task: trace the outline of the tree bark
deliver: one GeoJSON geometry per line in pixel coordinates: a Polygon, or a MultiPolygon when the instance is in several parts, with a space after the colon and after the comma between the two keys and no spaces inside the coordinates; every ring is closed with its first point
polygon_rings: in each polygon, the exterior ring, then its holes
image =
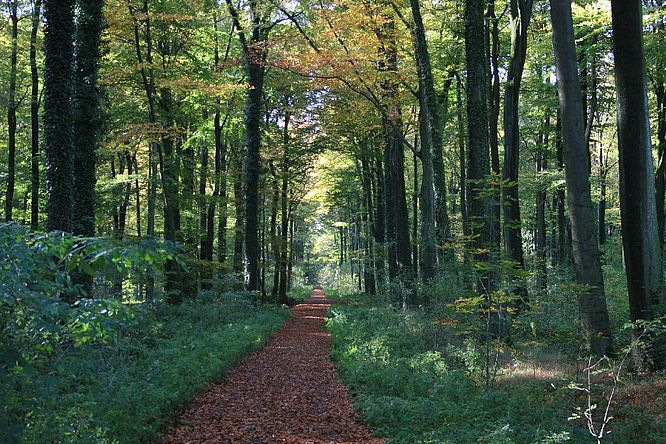
{"type": "MultiPolygon", "coordinates": [[[[536,195],[536,229],[535,244],[537,267],[537,287],[544,292],[547,288],[546,241],[546,201],[547,197],[546,186],[542,182],[543,178],[537,177],[538,189],[536,195]]],[[[538,176],[547,171],[548,135],[550,131],[550,117],[547,115],[544,121],[544,126],[539,137],[536,156],[536,171],[538,176]]]]}
{"type": "Polygon", "coordinates": [[[428,207],[432,205],[426,202],[426,206],[421,208],[423,215],[420,228],[426,232],[426,237],[422,239],[422,260],[425,266],[422,270],[422,278],[427,281],[432,278],[436,270],[437,251],[435,246],[450,241],[451,233],[447,205],[445,170],[443,158],[443,146],[440,111],[437,100],[431,63],[420,7],[418,0],[410,0],[411,11],[414,22],[413,37],[419,77],[419,91],[421,111],[426,115],[422,123],[424,127],[421,136],[423,171],[423,191],[428,193],[421,197],[427,201],[433,197],[432,210],[428,207]],[[435,262],[431,263],[433,251],[435,262]],[[428,191],[429,187],[433,187],[433,192],[428,191]],[[431,219],[434,226],[429,226],[431,219]]]}
{"type": "MultiPolygon", "coordinates": [[[[488,261],[487,247],[490,240],[492,205],[489,198],[484,195],[486,181],[490,171],[489,150],[488,96],[486,61],[484,18],[484,0],[466,0],[464,13],[465,23],[465,49],[467,72],[467,80],[466,84],[467,94],[467,207],[471,233],[475,235],[474,242],[475,251],[474,260],[478,262],[488,261]]],[[[480,272],[477,281],[477,292],[482,295],[489,295],[491,286],[489,273],[480,272]]]]}
{"type": "Polygon", "coordinates": [[[462,98],[463,85],[461,76],[456,73],[456,92],[457,124],[457,130],[459,157],[460,181],[460,200],[462,225],[464,237],[470,235],[467,201],[467,176],[466,171],[467,167],[465,147],[465,119],[462,98]]]}
{"type": "MultiPolygon", "coordinates": [[[[660,251],[657,235],[657,218],[654,189],[654,178],[647,96],[646,70],[642,36],[642,5],[640,0],[623,1],[611,0],[617,108],[620,185],[621,227],[628,289],[631,321],[652,320],[652,306],[658,304],[663,284],[660,251]]],[[[655,365],[661,367],[666,361],[663,351],[652,356],[655,365]]],[[[634,347],[633,356],[637,365],[641,365],[641,352],[638,347],[634,347]]],[[[633,331],[635,339],[641,334],[642,329],[638,328],[633,331]]]]}
{"type": "Polygon", "coordinates": [[[46,168],[47,198],[47,228],[51,230],[72,231],[73,183],[73,165],[72,150],[73,146],[72,109],[70,100],[72,93],[73,71],[74,0],[44,0],[44,18],[46,23],[44,34],[44,112],[43,116],[44,134],[44,148],[46,168]]]}
{"type": "Polygon", "coordinates": [[[7,172],[8,176],[5,203],[5,221],[13,221],[13,213],[15,182],[16,154],[17,107],[16,94],[17,72],[18,36],[18,0],[8,1],[9,11],[9,18],[11,25],[11,46],[9,82],[7,98],[8,143],[8,151],[7,172]]]}
{"type": "Polygon", "coordinates": [[[550,0],[553,32],[553,42],[557,72],[563,141],[563,149],[569,211],[572,231],[572,245],[576,283],[582,286],[577,295],[580,316],[587,347],[590,352],[599,356],[605,355],[611,348],[612,338],[604,290],[604,285],[593,213],[583,125],[583,112],[577,66],[570,0],[550,0]]]}
{"type": "MultiPolygon", "coordinates": [[[[504,161],[503,180],[507,182],[503,188],[504,230],[505,251],[520,272],[525,270],[521,226],[520,203],[518,185],[520,143],[519,120],[519,104],[520,88],[526,56],[527,46],[527,33],[532,13],[532,0],[510,0],[511,30],[511,52],[505,89],[504,112],[504,161]]],[[[521,299],[518,303],[518,309],[524,308],[528,298],[527,287],[515,279],[516,288],[515,293],[521,299]]]]}
{"type": "Polygon", "coordinates": [[[243,182],[243,170],[242,166],[241,153],[236,153],[234,160],[234,181],[233,185],[234,193],[235,220],[234,235],[234,245],[233,268],[234,272],[242,275],[244,266],[243,262],[244,230],[244,205],[243,182]]]}
{"type": "Polygon", "coordinates": [[[666,90],[664,84],[664,80],[660,79],[655,83],[655,95],[657,99],[657,120],[658,164],[655,182],[656,192],[656,205],[658,228],[658,237],[663,255],[665,223],[665,207],[664,202],[666,195],[666,90]]]}
{"type": "Polygon", "coordinates": [[[32,23],[30,39],[30,55],[31,87],[31,104],[30,108],[31,130],[31,229],[36,230],[39,225],[39,192],[40,188],[39,165],[40,152],[39,141],[39,76],[37,62],[37,38],[41,17],[41,0],[34,0],[32,15],[32,23]]]}
{"type": "MultiPolygon", "coordinates": [[[[103,0],[79,0],[76,24],[75,66],[75,82],[73,102],[74,110],[74,162],[76,169],[74,180],[73,221],[73,231],[78,235],[95,236],[95,211],[96,153],[102,127],[102,119],[100,106],[101,96],[98,84],[98,77],[100,53],[100,42],[103,23],[103,0]]],[[[127,165],[130,169],[131,158],[127,165]]]]}

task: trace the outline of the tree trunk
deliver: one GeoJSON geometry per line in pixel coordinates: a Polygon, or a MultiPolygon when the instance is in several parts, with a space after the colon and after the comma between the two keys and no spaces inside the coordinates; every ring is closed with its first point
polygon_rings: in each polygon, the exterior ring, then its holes
{"type": "Polygon", "coordinates": [[[233,185],[234,193],[235,220],[234,235],[234,246],[233,267],[234,273],[241,274],[244,270],[243,258],[244,234],[244,224],[243,226],[244,214],[243,175],[242,161],[240,153],[236,153],[234,160],[234,181],[233,185]]]}
{"type": "Polygon", "coordinates": [[[17,70],[18,34],[18,0],[8,2],[9,12],[9,17],[11,24],[11,45],[9,85],[8,89],[7,102],[8,138],[7,184],[5,204],[5,221],[13,221],[13,211],[15,184],[16,152],[17,107],[16,94],[17,70]]]}
{"type": "Polygon", "coordinates": [[[544,123],[544,127],[541,133],[536,155],[536,166],[538,190],[536,196],[536,229],[535,244],[537,267],[537,287],[544,292],[547,288],[546,243],[546,200],[547,198],[546,187],[540,175],[547,171],[548,135],[550,131],[550,117],[546,116],[544,123]]]}
{"type": "MultiPolygon", "coordinates": [[[[511,28],[511,52],[505,89],[504,112],[504,161],[503,180],[507,182],[503,189],[504,217],[504,237],[506,253],[514,263],[517,270],[521,271],[525,270],[521,226],[520,206],[518,184],[520,143],[519,122],[519,104],[520,88],[526,56],[527,44],[527,33],[532,13],[532,0],[510,0],[511,28]]],[[[518,308],[524,308],[528,297],[526,285],[516,279],[516,285],[515,294],[519,297],[518,308]]]]}
{"type": "Polygon", "coordinates": [[[103,23],[103,0],[79,0],[77,4],[78,10],[76,26],[75,63],[75,81],[73,102],[74,112],[74,164],[76,168],[74,179],[73,222],[73,231],[78,235],[95,236],[95,213],[96,153],[102,127],[102,119],[100,107],[101,94],[98,85],[98,76],[100,52],[100,42],[103,23]]]}
{"type": "MultiPolygon", "coordinates": [[[[642,6],[640,0],[626,1],[611,0],[617,105],[621,222],[624,258],[627,278],[631,321],[652,320],[652,306],[659,302],[662,286],[662,275],[660,251],[657,236],[657,218],[654,189],[654,177],[647,98],[646,70],[642,37],[642,6]]],[[[651,356],[655,365],[661,367],[666,361],[664,350],[651,356]]],[[[644,365],[639,347],[634,347],[633,356],[637,365],[644,365]]],[[[641,333],[642,329],[633,330],[635,340],[641,333]]]]}
{"type": "Polygon", "coordinates": [[[382,161],[382,156],[376,151],[373,171],[374,170],[375,185],[373,188],[375,192],[376,211],[374,236],[375,238],[375,265],[377,284],[377,288],[380,293],[384,290],[386,281],[386,255],[385,251],[386,233],[385,198],[384,175],[382,161]]]}
{"type": "Polygon", "coordinates": [[[415,149],[413,155],[413,182],[412,205],[412,221],[413,259],[414,276],[418,276],[419,251],[418,244],[418,207],[419,205],[418,201],[419,197],[418,182],[418,158],[416,150],[418,147],[418,138],[415,138],[415,144],[414,142],[415,149]]]}
{"type": "Polygon", "coordinates": [[[467,177],[466,172],[467,168],[465,148],[465,120],[462,98],[462,94],[463,86],[461,76],[456,73],[456,92],[457,124],[458,147],[459,153],[460,185],[460,200],[462,225],[464,237],[470,235],[467,201],[467,177]]]}
{"type": "MultiPolygon", "coordinates": [[[[486,75],[484,17],[484,0],[465,0],[465,48],[467,72],[467,133],[468,137],[467,150],[467,207],[471,233],[475,234],[474,245],[476,247],[475,262],[485,262],[489,259],[485,249],[490,241],[491,207],[490,199],[484,195],[486,181],[490,171],[489,150],[489,136],[487,88],[486,75]]],[[[487,295],[490,290],[490,277],[488,273],[480,273],[476,283],[479,294],[487,295]]]]}
{"type": "Polygon", "coordinates": [[[610,349],[612,340],[606,301],[592,206],[583,123],[583,110],[581,102],[580,83],[578,78],[571,7],[569,0],[550,0],[554,50],[557,72],[563,142],[563,150],[569,209],[572,233],[572,245],[576,283],[585,287],[580,289],[577,295],[581,322],[585,336],[587,349],[592,353],[599,356],[605,355],[610,349]]]}
{"type": "Polygon", "coordinates": [[[600,188],[600,198],[598,208],[598,233],[600,246],[605,244],[606,240],[606,208],[607,186],[607,180],[608,168],[607,161],[604,161],[603,152],[603,147],[600,143],[599,150],[599,154],[600,172],[599,176],[600,188]]]}
{"type": "Polygon", "coordinates": [[[44,34],[44,112],[43,117],[47,191],[47,228],[51,230],[72,231],[73,186],[73,165],[72,150],[73,146],[72,109],[70,100],[72,93],[73,71],[74,0],[44,0],[44,18],[46,23],[44,34]]]}
{"type": "Polygon", "coordinates": [[[31,128],[31,229],[36,230],[39,225],[39,192],[40,188],[39,167],[40,148],[39,147],[39,75],[37,63],[37,38],[41,17],[41,0],[34,0],[32,15],[32,23],[30,41],[30,60],[31,82],[31,104],[30,108],[31,128]]]}
{"type": "Polygon", "coordinates": [[[655,95],[657,99],[657,119],[658,127],[657,131],[658,151],[658,164],[656,178],[656,205],[658,228],[658,237],[663,254],[665,223],[665,207],[664,202],[666,195],[666,90],[664,85],[664,81],[661,79],[655,83],[655,95]]]}
{"type": "MultiPolygon", "coordinates": [[[[432,210],[425,206],[424,217],[421,222],[421,229],[426,231],[427,236],[422,239],[423,244],[422,248],[423,260],[425,267],[422,271],[424,280],[428,280],[433,277],[436,270],[437,253],[435,245],[442,245],[450,240],[451,234],[447,205],[445,170],[443,158],[443,147],[441,118],[435,89],[431,63],[420,7],[418,0],[410,0],[411,11],[414,22],[413,37],[420,86],[419,91],[421,112],[425,114],[421,135],[423,171],[423,189],[433,187],[433,192],[427,191],[428,195],[421,197],[428,201],[433,197],[432,210]],[[427,263],[432,259],[433,251],[435,260],[432,264],[427,263]],[[432,218],[434,227],[428,226],[432,218]]],[[[420,211],[424,212],[423,205],[420,211]]]]}
{"type": "Polygon", "coordinates": [[[280,253],[279,242],[277,234],[277,219],[279,200],[280,195],[279,186],[276,174],[272,165],[270,167],[274,176],[272,179],[272,187],[273,191],[271,203],[270,230],[271,247],[272,249],[274,273],[273,274],[273,285],[271,295],[277,300],[280,282],[280,267],[279,269],[280,253]]]}
{"type": "MultiPolygon", "coordinates": [[[[490,58],[491,74],[492,78],[490,90],[490,115],[489,122],[490,126],[489,131],[491,166],[491,172],[499,178],[501,174],[500,168],[499,149],[498,130],[500,106],[500,89],[499,62],[500,40],[498,21],[495,12],[495,0],[488,1],[488,9],[487,13],[491,22],[490,27],[490,58]]],[[[496,244],[498,249],[501,242],[501,202],[497,202],[500,198],[501,194],[501,190],[499,186],[493,192],[493,197],[495,201],[493,207],[493,222],[491,232],[491,241],[496,244]]]]}
{"type": "Polygon", "coordinates": [[[370,172],[369,160],[366,155],[361,155],[361,162],[362,182],[365,204],[365,211],[364,216],[366,223],[366,241],[365,290],[367,294],[376,294],[375,258],[373,245],[375,238],[374,233],[376,229],[376,225],[374,220],[374,215],[371,170],[370,172]]]}

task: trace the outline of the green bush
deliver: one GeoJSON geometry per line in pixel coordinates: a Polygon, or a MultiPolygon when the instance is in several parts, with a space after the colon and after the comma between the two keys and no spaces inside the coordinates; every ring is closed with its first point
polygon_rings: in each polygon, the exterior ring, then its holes
{"type": "Polygon", "coordinates": [[[133,321],[126,324],[122,336],[111,341],[61,346],[53,353],[48,361],[16,369],[11,384],[2,384],[5,412],[11,420],[0,433],[0,441],[43,442],[45,435],[55,442],[70,443],[126,443],[147,442],[154,439],[169,419],[183,409],[192,398],[212,381],[220,379],[246,355],[257,348],[281,325],[288,315],[288,310],[273,308],[255,308],[244,294],[233,294],[220,297],[209,295],[200,300],[186,302],[179,306],[159,305],[155,309],[133,307],[133,321]]]}
{"type": "Polygon", "coordinates": [[[331,309],[327,324],[333,336],[333,355],[344,381],[352,390],[356,398],[356,405],[365,421],[379,434],[390,437],[391,443],[459,443],[472,442],[505,443],[564,442],[569,437],[575,437],[576,442],[586,442],[584,430],[579,433],[567,423],[568,412],[563,393],[550,391],[546,381],[524,381],[502,384],[486,389],[470,376],[458,358],[445,351],[435,351],[433,345],[432,319],[423,313],[395,311],[389,308],[374,308],[362,305],[338,306],[331,309]]]}

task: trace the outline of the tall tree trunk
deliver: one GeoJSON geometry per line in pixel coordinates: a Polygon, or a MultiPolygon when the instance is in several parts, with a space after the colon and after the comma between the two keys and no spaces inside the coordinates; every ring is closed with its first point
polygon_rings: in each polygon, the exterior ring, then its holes
{"type": "Polygon", "coordinates": [[[658,149],[658,164],[656,178],[656,206],[658,226],[658,237],[663,254],[665,223],[666,216],[664,202],[666,195],[666,90],[663,79],[659,79],[655,85],[655,95],[657,99],[657,117],[658,127],[657,131],[658,149]]]}
{"type": "MultiPolygon", "coordinates": [[[[556,213],[556,225],[557,229],[556,244],[555,263],[559,265],[563,264],[568,255],[565,253],[567,244],[567,233],[565,221],[565,187],[560,184],[554,194],[556,213]]],[[[562,173],[564,169],[562,137],[562,126],[560,110],[558,108],[555,134],[556,138],[555,142],[557,167],[558,171],[562,173]]]]}
{"type": "Polygon", "coordinates": [[[374,209],[373,202],[372,181],[369,158],[365,155],[361,155],[361,161],[362,183],[364,195],[365,207],[366,235],[367,243],[366,241],[365,291],[369,294],[376,294],[375,258],[373,245],[376,238],[375,234],[376,226],[373,213],[374,209]]]}
{"type": "Polygon", "coordinates": [[[243,170],[242,166],[241,153],[236,153],[234,160],[234,181],[233,185],[234,193],[235,220],[234,235],[234,246],[233,267],[234,273],[241,274],[244,270],[243,258],[244,234],[244,206],[243,183],[243,170]]]}
{"type": "Polygon", "coordinates": [[[287,292],[291,291],[292,285],[293,270],[294,260],[294,242],[295,224],[295,220],[293,214],[290,218],[289,233],[289,251],[287,269],[287,292]]]}
{"type": "Polygon", "coordinates": [[[374,169],[375,187],[374,185],[376,208],[374,238],[375,236],[375,265],[377,284],[377,288],[380,293],[384,290],[386,281],[386,255],[385,251],[386,235],[386,222],[385,209],[386,205],[385,196],[384,175],[382,161],[382,157],[377,151],[374,161],[374,169]]]}
{"type": "Polygon", "coordinates": [[[18,37],[18,0],[8,1],[9,11],[9,17],[11,25],[11,45],[9,85],[8,87],[7,102],[8,138],[7,184],[5,204],[5,220],[9,221],[13,220],[13,213],[15,182],[16,154],[17,104],[16,95],[17,69],[18,37]]]}
{"type": "Polygon", "coordinates": [[[467,200],[467,177],[466,173],[467,167],[465,148],[465,120],[462,98],[463,85],[461,76],[456,73],[456,97],[457,119],[457,130],[459,157],[460,181],[460,200],[462,225],[464,237],[470,235],[467,200]]]}
{"type": "MultiPolygon", "coordinates": [[[[276,298],[279,290],[280,277],[279,266],[280,254],[279,241],[277,235],[277,220],[279,200],[280,195],[279,188],[276,172],[272,171],[273,177],[271,181],[272,185],[271,213],[270,220],[270,237],[273,260],[273,283],[272,294],[273,298],[276,298]]],[[[270,170],[274,170],[272,164],[270,170]]]]}
{"type": "Polygon", "coordinates": [[[415,149],[413,155],[413,182],[412,205],[412,220],[413,260],[414,275],[418,277],[419,251],[417,239],[418,239],[418,209],[419,205],[418,172],[418,156],[416,150],[418,147],[418,138],[415,138],[415,149]]]}
{"type": "MultiPolygon", "coordinates": [[[[527,44],[527,33],[532,13],[532,0],[510,0],[511,28],[511,52],[505,89],[504,112],[504,163],[503,178],[508,184],[503,188],[504,212],[504,238],[506,251],[518,270],[523,271],[525,267],[521,228],[520,206],[518,184],[520,143],[519,122],[519,104],[520,88],[526,56],[527,44]]],[[[520,309],[526,305],[528,296],[526,286],[517,280],[515,292],[520,299],[518,306],[520,309]]]]}
{"type": "MultiPolygon", "coordinates": [[[[491,167],[491,172],[499,178],[501,174],[500,168],[498,131],[500,107],[500,89],[499,62],[500,38],[498,20],[495,11],[495,0],[488,2],[487,13],[491,22],[489,25],[490,29],[490,64],[491,70],[489,131],[491,167]]],[[[499,247],[501,243],[501,202],[498,201],[501,195],[501,190],[499,186],[493,192],[493,197],[496,201],[493,206],[493,217],[491,233],[491,241],[499,247]]]]}
{"type": "Polygon", "coordinates": [[[200,203],[199,208],[199,217],[200,259],[206,261],[212,261],[212,249],[208,251],[208,209],[206,203],[206,194],[208,175],[209,154],[207,145],[203,144],[201,148],[200,157],[199,194],[199,199],[200,203]]]}
{"type": "Polygon", "coordinates": [[[73,102],[74,110],[74,162],[76,169],[74,180],[73,221],[73,231],[78,235],[95,236],[95,213],[96,153],[102,127],[102,119],[100,106],[101,94],[98,85],[98,76],[100,52],[100,42],[103,23],[103,0],[78,0],[77,5],[75,60],[75,82],[73,102]]]}
{"type": "Polygon", "coordinates": [[[280,278],[278,296],[278,302],[283,303],[287,303],[287,282],[288,240],[289,214],[288,209],[290,204],[288,192],[289,190],[289,177],[290,173],[289,168],[290,152],[289,125],[291,116],[289,111],[285,111],[284,116],[282,165],[281,170],[282,176],[282,180],[280,192],[281,212],[280,240],[279,267],[280,278]]]}
{"type": "Polygon", "coordinates": [[[30,60],[31,82],[31,104],[30,108],[31,128],[31,229],[36,230],[39,225],[39,192],[40,188],[39,167],[40,160],[39,135],[39,76],[37,62],[37,38],[41,17],[41,0],[34,0],[33,6],[30,42],[30,60]]]}
{"type": "Polygon", "coordinates": [[[236,28],[240,30],[239,37],[241,41],[248,84],[246,98],[244,122],[246,131],[245,194],[244,212],[245,216],[245,252],[247,260],[247,290],[252,291],[259,290],[259,260],[260,252],[258,235],[259,227],[258,215],[260,198],[259,193],[259,186],[261,171],[260,158],[261,138],[262,102],[264,78],[265,71],[263,65],[266,55],[266,48],[264,44],[268,36],[269,28],[264,26],[256,0],[251,0],[248,4],[250,15],[250,28],[247,35],[243,30],[237,10],[231,0],[226,0],[227,5],[234,22],[236,28]]]}
{"type": "MultiPolygon", "coordinates": [[[[464,13],[465,23],[465,48],[467,72],[467,159],[467,207],[471,233],[475,234],[474,244],[476,253],[474,261],[485,262],[489,259],[486,250],[490,239],[492,205],[488,197],[484,196],[486,181],[490,171],[489,150],[489,137],[486,59],[484,21],[484,0],[466,0],[464,13]]],[[[486,295],[490,290],[490,275],[482,272],[477,280],[477,292],[486,295]]]]}
{"type": "Polygon", "coordinates": [[[137,237],[141,237],[142,233],[141,224],[141,205],[140,194],[141,196],[138,174],[139,169],[140,171],[136,150],[133,156],[134,168],[137,173],[137,177],[135,179],[135,192],[136,208],[135,206],[136,212],[136,221],[137,237]]]}
{"type": "Polygon", "coordinates": [[[570,0],[550,0],[553,32],[553,42],[557,72],[563,142],[563,150],[569,209],[572,232],[572,246],[575,275],[577,284],[584,286],[577,294],[580,317],[588,350],[595,355],[604,356],[611,347],[612,338],[604,290],[604,285],[594,220],[583,125],[583,112],[577,66],[570,0]]]}
{"type": "MultiPolygon", "coordinates": [[[[658,303],[663,285],[660,251],[657,235],[657,219],[654,189],[654,177],[647,98],[646,70],[642,36],[642,5],[640,0],[623,1],[611,0],[617,105],[621,222],[624,258],[626,270],[631,321],[652,320],[652,306],[658,303]]],[[[666,363],[666,347],[652,356],[655,365],[659,367],[666,363]]],[[[639,347],[634,347],[633,356],[637,365],[644,365],[639,347]]],[[[643,329],[637,328],[633,333],[636,339],[643,329]]]]}
{"type": "Polygon", "coordinates": [[[600,171],[599,175],[600,189],[600,198],[598,208],[598,228],[599,244],[604,245],[606,241],[606,209],[607,187],[607,181],[608,167],[607,160],[604,162],[603,151],[603,147],[600,143],[599,148],[599,155],[600,171]]]}
{"type": "MultiPolygon", "coordinates": [[[[536,196],[536,229],[535,244],[537,267],[537,286],[540,290],[545,291],[547,287],[547,277],[546,254],[547,249],[546,240],[546,198],[547,200],[546,186],[543,182],[543,178],[537,177],[538,190],[536,196]]],[[[548,137],[550,130],[550,116],[547,115],[544,121],[544,126],[539,137],[536,156],[536,171],[538,177],[548,170],[547,169],[548,137]]]]}
{"type": "MultiPolygon", "coordinates": [[[[180,173],[179,161],[174,144],[180,143],[170,134],[176,126],[173,114],[173,106],[172,91],[168,88],[161,88],[159,102],[162,125],[166,134],[162,136],[159,157],[159,163],[164,205],[163,211],[164,217],[164,239],[171,242],[178,242],[181,238],[181,196],[179,184],[180,173]]],[[[183,294],[181,270],[175,260],[169,260],[165,265],[166,272],[165,291],[167,295],[167,301],[172,304],[178,304],[182,302],[183,294]]]]}
{"type": "Polygon", "coordinates": [[[44,16],[46,24],[44,34],[44,112],[43,117],[47,191],[47,229],[52,230],[72,231],[73,184],[73,160],[72,156],[73,138],[72,118],[73,114],[70,100],[72,93],[73,69],[74,0],[44,0],[44,16]]]}
{"type": "MultiPolygon", "coordinates": [[[[430,264],[434,252],[436,261],[437,257],[436,245],[442,245],[450,240],[451,234],[447,205],[445,170],[444,166],[441,115],[435,89],[431,63],[420,7],[418,0],[410,0],[412,16],[414,22],[413,35],[420,89],[419,89],[421,112],[425,114],[425,120],[421,123],[424,127],[421,135],[423,171],[423,189],[429,194],[421,197],[426,200],[434,198],[432,210],[426,206],[421,228],[426,231],[426,237],[421,239],[423,243],[422,252],[425,267],[422,271],[424,280],[432,278],[436,269],[436,262],[430,264]],[[432,219],[437,231],[431,234],[432,228],[428,225],[432,219]],[[432,193],[425,188],[433,187],[434,195],[430,196],[432,193]]],[[[424,206],[420,209],[424,213],[424,206]]]]}

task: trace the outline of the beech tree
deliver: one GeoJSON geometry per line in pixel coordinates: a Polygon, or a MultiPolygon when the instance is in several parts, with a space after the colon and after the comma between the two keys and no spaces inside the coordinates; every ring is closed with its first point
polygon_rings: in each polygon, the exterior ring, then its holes
{"type": "MultiPolygon", "coordinates": [[[[646,71],[642,37],[642,6],[640,0],[626,1],[615,0],[611,2],[617,105],[621,219],[623,250],[625,261],[631,321],[652,320],[653,308],[662,298],[663,279],[657,221],[654,187],[654,172],[647,99],[646,71]]],[[[658,367],[664,365],[666,357],[663,350],[651,358],[658,367]]],[[[639,347],[634,347],[633,354],[636,366],[644,365],[639,347]]],[[[634,339],[639,338],[642,328],[633,330],[634,339]]]]}
{"type": "Polygon", "coordinates": [[[602,272],[591,198],[587,153],[584,136],[583,115],[576,57],[571,5],[568,0],[550,0],[551,21],[553,30],[553,44],[557,73],[561,120],[563,152],[569,214],[571,221],[573,262],[576,282],[582,286],[577,296],[580,318],[589,351],[599,356],[607,355],[612,345],[612,337],[604,289],[604,282],[602,272]]]}

